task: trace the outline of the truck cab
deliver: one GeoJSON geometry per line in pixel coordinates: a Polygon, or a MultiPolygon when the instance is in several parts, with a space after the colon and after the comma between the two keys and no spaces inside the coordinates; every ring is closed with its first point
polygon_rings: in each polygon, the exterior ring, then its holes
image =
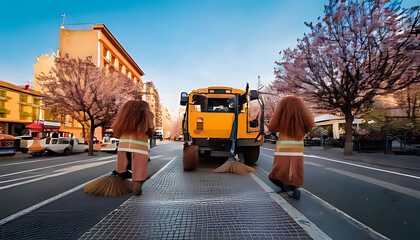
{"type": "Polygon", "coordinates": [[[181,99],[180,104],[186,107],[182,126],[184,139],[194,145],[198,146],[199,155],[209,155],[212,157],[228,157],[232,146],[233,139],[232,134],[236,127],[236,139],[235,152],[243,155],[244,162],[249,165],[254,164],[258,159],[260,146],[264,143],[263,124],[263,104],[256,91],[247,91],[226,87],[215,86],[191,91],[189,94],[185,92],[181,93],[181,99]],[[250,111],[252,105],[258,112],[250,111]],[[237,116],[235,114],[235,107],[236,103],[238,111],[237,116]],[[236,126],[234,123],[237,118],[236,126]]]}

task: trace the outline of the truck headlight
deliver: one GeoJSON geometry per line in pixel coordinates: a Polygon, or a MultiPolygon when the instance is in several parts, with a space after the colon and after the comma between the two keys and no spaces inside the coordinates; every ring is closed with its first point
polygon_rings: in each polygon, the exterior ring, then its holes
{"type": "Polygon", "coordinates": [[[198,119],[197,117],[197,130],[203,130],[203,118],[199,117],[198,119]]]}

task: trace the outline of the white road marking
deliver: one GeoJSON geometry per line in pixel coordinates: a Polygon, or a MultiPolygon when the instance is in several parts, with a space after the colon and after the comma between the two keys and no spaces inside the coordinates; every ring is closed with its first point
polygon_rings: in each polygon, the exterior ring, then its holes
{"type": "Polygon", "coordinates": [[[308,161],[307,162],[305,159],[304,164],[320,167],[324,166],[323,165],[316,163],[308,161]]]}
{"type": "MultiPolygon", "coordinates": [[[[30,207],[25,209],[5,218],[0,220],[0,225],[2,225],[17,218],[33,211],[39,208],[59,199],[76,191],[80,189],[87,184],[101,177],[103,177],[109,175],[109,173],[108,173],[77,186],[67,191],[50,198],[30,207]]],[[[177,157],[174,157],[170,162],[166,164],[163,168],[165,168],[177,157]]],[[[157,174],[161,172],[161,170],[160,170],[150,178],[154,178],[157,174]]]]}
{"type": "Polygon", "coordinates": [[[261,167],[258,166],[254,167],[262,171],[268,175],[270,175],[268,174],[270,173],[261,167]]]}
{"type": "Polygon", "coordinates": [[[111,158],[115,158],[115,156],[111,156],[109,157],[95,158],[83,160],[76,161],[70,162],[54,165],[38,168],[32,169],[16,172],[11,173],[2,175],[0,175],[0,177],[2,177],[14,175],[40,170],[57,167],[59,166],[70,165],[75,163],[84,162],[95,161],[99,161],[111,158]]]}
{"type": "MultiPolygon", "coordinates": [[[[420,179],[420,177],[402,173],[395,172],[387,170],[376,168],[366,166],[350,163],[332,159],[315,155],[306,155],[305,153],[304,157],[310,157],[319,159],[332,162],[339,163],[356,167],[365,168],[365,169],[374,170],[378,171],[392,174],[402,176],[416,179],[420,179]]],[[[263,149],[269,150],[274,152],[274,150],[269,148],[261,147],[263,149]]]]}
{"type": "MultiPolygon", "coordinates": [[[[305,160],[304,163],[305,164],[311,165],[319,167],[322,167],[323,165],[316,163],[308,161],[305,160]]],[[[260,154],[270,158],[274,158],[272,157],[274,156],[266,154],[262,153],[260,154]]]]}
{"type": "MultiPolygon", "coordinates": [[[[85,185],[95,180],[96,180],[96,178],[87,182],[77,186],[65,192],[59,194],[53,197],[43,201],[37,204],[25,209],[18,212],[14,214],[0,220],[0,225],[2,225],[19,217],[35,210],[52,202],[60,198],[70,194],[80,189],[85,185]]],[[[110,174],[108,173],[101,176],[99,177],[101,177],[105,176],[110,174]]]]}
{"type": "Polygon", "coordinates": [[[2,181],[0,181],[0,184],[4,183],[17,181],[30,178],[33,178],[38,177],[43,175],[32,175],[34,176],[30,176],[14,179],[2,181]]]}
{"type": "Polygon", "coordinates": [[[264,147],[259,147],[262,149],[269,150],[274,152],[276,150],[268,148],[264,147]]]}
{"type": "Polygon", "coordinates": [[[64,157],[57,157],[55,158],[51,158],[45,159],[35,160],[25,161],[21,162],[13,163],[4,164],[0,165],[0,167],[15,165],[25,164],[28,163],[33,163],[37,162],[48,161],[60,159],[64,159],[64,157]]]}
{"type": "Polygon", "coordinates": [[[274,158],[274,155],[269,155],[262,153],[260,154],[270,158],[274,158]]]}
{"type": "Polygon", "coordinates": [[[98,166],[115,161],[116,160],[108,160],[110,161],[99,162],[95,162],[78,165],[72,166],[66,168],[60,169],[53,171],[54,172],[65,172],[67,173],[82,170],[89,168],[98,166]]]}
{"type": "MultiPolygon", "coordinates": [[[[299,188],[303,191],[307,193],[319,201],[325,206],[329,209],[341,214],[346,218],[347,218],[350,223],[359,228],[363,229],[367,230],[366,231],[372,238],[377,239],[390,239],[375,231],[369,227],[350,216],[341,210],[337,208],[332,205],[304,188],[299,188]]],[[[267,175],[269,175],[269,174],[266,170],[262,168],[257,166],[256,168],[257,168],[263,172],[267,175]]],[[[269,191],[274,191],[267,185],[269,191]]]]}
{"type": "Polygon", "coordinates": [[[152,160],[163,156],[164,155],[159,155],[155,156],[150,156],[151,161],[152,160]]]}
{"type": "Polygon", "coordinates": [[[176,158],[177,157],[173,157],[170,161],[157,172],[150,177],[150,179],[153,179],[154,178],[159,174],[165,169],[170,165],[168,164],[171,164],[176,158]]]}
{"type": "Polygon", "coordinates": [[[356,179],[382,187],[411,196],[415,198],[420,199],[420,191],[415,190],[391,183],[376,179],[362,175],[333,168],[326,168],[327,170],[356,179]]]}
{"type": "Polygon", "coordinates": [[[22,185],[42,180],[49,178],[55,177],[67,174],[72,172],[81,170],[87,168],[101,165],[105,164],[116,161],[114,160],[110,160],[108,161],[92,163],[81,165],[83,167],[78,168],[78,166],[76,166],[55,171],[55,172],[60,171],[60,172],[53,174],[46,175],[44,176],[29,180],[13,184],[0,187],[0,190],[4,190],[5,189],[22,185]]]}
{"type": "Polygon", "coordinates": [[[343,215],[343,216],[347,218],[350,223],[359,228],[364,229],[369,235],[370,236],[375,239],[390,239],[385,236],[375,231],[369,227],[355,219],[349,215],[339,209],[335,207],[331,204],[325,201],[309,191],[303,188],[301,188],[301,190],[321,202],[322,205],[331,210],[343,215]]]}
{"type": "Polygon", "coordinates": [[[327,235],[313,223],[297,210],[292,206],[272,189],[254,174],[251,172],[251,177],[267,192],[269,196],[285,210],[293,219],[296,223],[302,227],[309,236],[313,239],[332,239],[327,235]]]}

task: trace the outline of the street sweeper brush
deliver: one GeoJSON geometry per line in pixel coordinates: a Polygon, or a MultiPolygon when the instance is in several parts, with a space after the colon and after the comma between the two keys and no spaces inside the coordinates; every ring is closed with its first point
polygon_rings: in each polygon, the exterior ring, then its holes
{"type": "Polygon", "coordinates": [[[125,179],[113,173],[112,175],[101,177],[87,184],[82,189],[87,193],[95,195],[106,196],[119,196],[134,192],[133,191],[133,184],[131,180],[125,179]]]}
{"type": "Polygon", "coordinates": [[[213,172],[218,173],[227,173],[242,174],[246,174],[254,172],[254,169],[240,162],[240,161],[237,157],[233,158],[230,157],[224,164],[217,168],[213,170],[213,172]]]}

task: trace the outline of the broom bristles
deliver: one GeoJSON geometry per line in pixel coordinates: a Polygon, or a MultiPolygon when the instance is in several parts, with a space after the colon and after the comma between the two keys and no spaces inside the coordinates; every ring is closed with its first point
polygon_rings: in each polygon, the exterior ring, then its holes
{"type": "Polygon", "coordinates": [[[242,174],[246,174],[251,173],[255,171],[253,168],[246,165],[235,160],[227,160],[224,164],[217,168],[213,170],[213,172],[218,173],[227,173],[242,174]]]}
{"type": "Polygon", "coordinates": [[[119,196],[127,194],[133,192],[133,185],[131,181],[122,179],[122,178],[115,175],[109,175],[111,176],[107,176],[101,177],[87,184],[83,187],[83,190],[87,193],[95,195],[106,196],[119,196]]]}
{"type": "Polygon", "coordinates": [[[184,147],[183,154],[183,165],[184,171],[194,171],[198,166],[198,146],[196,145],[187,145],[184,147]]]}

